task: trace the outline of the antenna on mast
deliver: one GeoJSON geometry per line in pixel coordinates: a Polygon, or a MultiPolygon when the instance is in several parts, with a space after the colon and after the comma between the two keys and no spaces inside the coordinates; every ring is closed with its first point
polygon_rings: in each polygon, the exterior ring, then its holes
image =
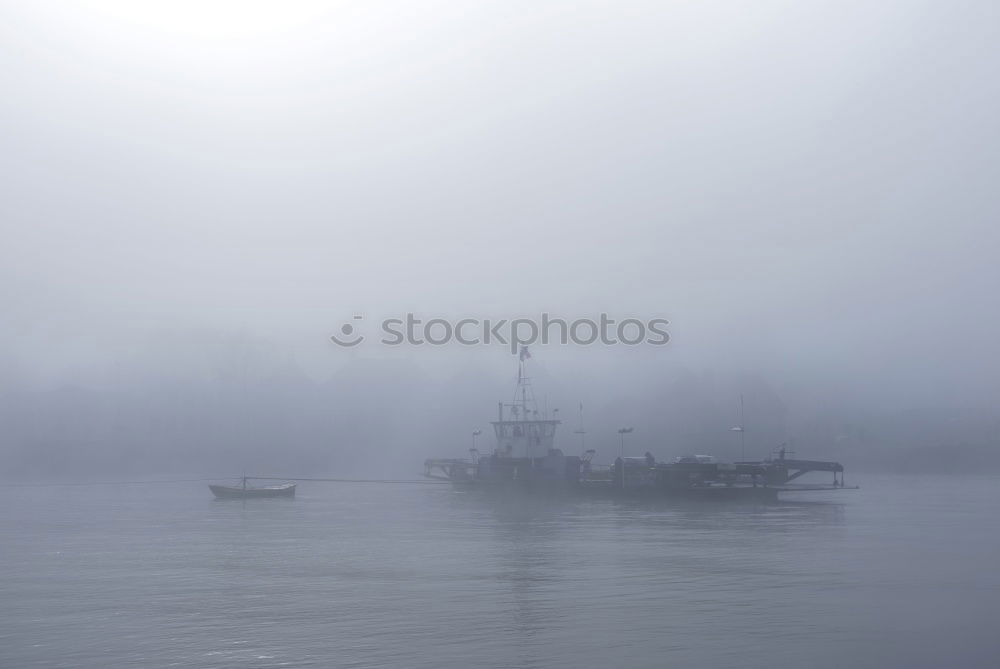
{"type": "MultiPolygon", "coordinates": [[[[525,361],[532,358],[527,346],[521,346],[519,353],[518,376],[518,387],[520,390],[520,403],[522,415],[524,420],[531,419],[528,415],[528,400],[527,395],[530,384],[530,379],[525,374],[525,361]]],[[[532,394],[532,404],[536,406],[535,414],[537,412],[537,405],[535,405],[535,399],[533,391],[532,394]]],[[[515,396],[515,402],[519,399],[515,396]]]]}

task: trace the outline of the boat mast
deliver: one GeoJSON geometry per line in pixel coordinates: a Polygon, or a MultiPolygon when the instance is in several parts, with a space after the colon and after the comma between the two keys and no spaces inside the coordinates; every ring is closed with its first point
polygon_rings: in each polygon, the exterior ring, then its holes
{"type": "Polygon", "coordinates": [[[522,346],[519,352],[517,385],[511,405],[515,417],[520,414],[519,420],[526,421],[538,418],[537,401],[531,386],[531,380],[526,374],[526,362],[531,356],[526,347],[522,346]],[[528,398],[528,390],[532,390],[531,399],[528,398]],[[529,405],[531,409],[529,415],[529,405]]]}

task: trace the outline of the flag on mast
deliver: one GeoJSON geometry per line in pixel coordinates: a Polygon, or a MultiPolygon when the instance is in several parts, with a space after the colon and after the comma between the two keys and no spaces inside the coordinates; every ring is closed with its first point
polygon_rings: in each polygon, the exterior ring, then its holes
{"type": "Polygon", "coordinates": [[[519,360],[523,362],[524,360],[532,358],[529,351],[527,346],[521,346],[519,356],[519,360]]]}

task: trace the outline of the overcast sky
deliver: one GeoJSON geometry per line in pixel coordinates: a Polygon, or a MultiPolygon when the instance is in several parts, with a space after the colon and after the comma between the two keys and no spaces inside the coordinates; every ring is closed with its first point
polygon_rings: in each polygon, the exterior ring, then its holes
{"type": "MultiPolygon", "coordinates": [[[[0,169],[5,192],[0,200],[0,356],[18,378],[51,385],[80,378],[171,333],[251,333],[291,350],[308,373],[323,376],[360,353],[335,349],[325,339],[354,313],[508,317],[547,311],[571,318],[598,314],[671,318],[672,344],[654,355],[696,369],[762,370],[771,377],[909,403],[1000,403],[998,173],[1000,7],[994,2],[395,2],[42,2],[5,2],[0,9],[0,169]]],[[[618,352],[598,348],[572,352],[582,364],[612,364],[618,352]]]]}

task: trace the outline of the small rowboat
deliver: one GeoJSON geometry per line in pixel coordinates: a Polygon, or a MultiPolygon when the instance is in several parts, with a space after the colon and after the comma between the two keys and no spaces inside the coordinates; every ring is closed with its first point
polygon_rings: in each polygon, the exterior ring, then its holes
{"type": "Polygon", "coordinates": [[[208,485],[210,489],[217,499],[239,499],[273,497],[294,497],[296,485],[295,483],[287,483],[273,486],[253,487],[247,487],[247,477],[242,477],[241,481],[242,485],[238,486],[208,485]]]}

